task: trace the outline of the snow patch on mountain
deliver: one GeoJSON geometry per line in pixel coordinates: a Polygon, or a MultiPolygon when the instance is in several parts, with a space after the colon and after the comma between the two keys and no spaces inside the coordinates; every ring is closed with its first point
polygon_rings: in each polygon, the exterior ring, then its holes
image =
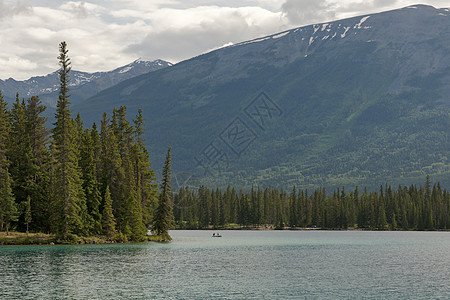
{"type": "Polygon", "coordinates": [[[361,26],[366,20],[370,18],[370,16],[365,16],[367,17],[363,17],[358,24],[355,25],[354,28],[359,29],[363,28],[361,26]]]}
{"type": "Polygon", "coordinates": [[[350,28],[351,27],[345,27],[344,26],[345,30],[343,34],[341,34],[341,38],[345,38],[345,37],[347,33],[350,28]]]}
{"type": "Polygon", "coordinates": [[[261,42],[272,38],[269,35],[268,37],[260,38],[252,40],[245,42],[239,43],[232,46],[238,46],[250,44],[255,43],[261,42]]]}
{"type": "Polygon", "coordinates": [[[290,33],[290,31],[286,31],[288,32],[285,32],[272,36],[273,39],[277,39],[282,37],[290,33]]]}
{"type": "Polygon", "coordinates": [[[313,25],[314,32],[312,33],[314,34],[320,29],[320,25],[318,24],[314,24],[316,25],[313,25]]]}
{"type": "Polygon", "coordinates": [[[92,81],[100,77],[100,75],[89,73],[80,72],[74,71],[76,72],[73,76],[69,84],[69,86],[78,86],[92,81]]]}
{"type": "Polygon", "coordinates": [[[120,74],[125,73],[133,69],[133,67],[129,66],[127,67],[125,67],[119,71],[120,74]]]}

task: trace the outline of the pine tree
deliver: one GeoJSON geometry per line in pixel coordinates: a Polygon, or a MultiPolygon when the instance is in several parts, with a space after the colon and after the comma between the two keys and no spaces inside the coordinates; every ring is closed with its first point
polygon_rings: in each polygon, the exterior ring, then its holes
{"type": "Polygon", "coordinates": [[[130,206],[128,199],[127,189],[129,189],[126,173],[123,157],[120,153],[118,135],[120,134],[118,124],[117,111],[115,108],[114,110],[111,122],[107,117],[106,113],[104,113],[101,123],[102,165],[103,175],[102,184],[105,190],[107,186],[109,186],[116,220],[116,228],[121,234],[128,235],[130,234],[130,229],[128,221],[130,206]]]}
{"type": "Polygon", "coordinates": [[[31,205],[31,198],[28,194],[26,205],[25,214],[26,232],[28,236],[29,230],[29,224],[30,224],[32,220],[31,205]]]}
{"type": "Polygon", "coordinates": [[[130,159],[126,157],[125,162],[125,167],[127,171],[128,169],[127,176],[126,202],[127,206],[127,218],[126,222],[130,229],[130,239],[134,241],[143,241],[147,234],[147,230],[145,225],[143,221],[141,201],[140,196],[139,189],[137,188],[135,175],[133,169],[130,159]]]}
{"type": "MultiPolygon", "coordinates": [[[[100,135],[101,145],[101,176],[102,192],[106,191],[106,188],[109,187],[112,194],[116,191],[115,184],[118,171],[121,163],[119,154],[117,150],[116,143],[117,145],[116,139],[114,133],[110,128],[109,123],[106,112],[105,112],[101,121],[101,131],[100,135]]],[[[113,195],[110,197],[114,199],[113,195]]]]}
{"type": "MultiPolygon", "coordinates": [[[[26,106],[24,100],[20,101],[18,93],[16,96],[16,100],[11,111],[11,128],[8,153],[7,154],[10,164],[9,169],[12,180],[12,190],[16,201],[19,207],[25,207],[28,195],[30,195],[33,184],[32,184],[34,176],[35,170],[33,155],[29,137],[26,118],[26,106]]],[[[19,228],[23,230],[24,220],[24,212],[21,212],[19,216],[19,228]]]]}
{"type": "Polygon", "coordinates": [[[83,188],[86,198],[86,203],[88,215],[88,229],[90,234],[99,234],[102,232],[101,225],[101,214],[100,209],[101,199],[100,186],[97,180],[97,166],[95,162],[95,150],[91,132],[87,129],[81,133],[80,152],[80,159],[79,164],[81,169],[83,182],[83,188]]]}
{"type": "Polygon", "coordinates": [[[267,224],[273,224],[275,219],[274,212],[275,209],[271,193],[269,188],[265,188],[263,196],[264,200],[264,212],[265,218],[264,223],[267,224]]]}
{"type": "Polygon", "coordinates": [[[151,214],[153,205],[156,201],[157,197],[157,185],[155,182],[155,174],[151,166],[149,154],[145,146],[144,131],[144,119],[140,108],[134,121],[135,141],[136,142],[133,148],[133,156],[135,172],[137,183],[138,198],[140,198],[142,209],[142,215],[143,221],[146,226],[150,225],[152,217],[151,214]]]}
{"type": "Polygon", "coordinates": [[[212,190],[211,193],[211,223],[215,229],[216,228],[217,228],[219,224],[220,211],[219,210],[219,195],[217,195],[217,193],[212,190]]]}
{"type": "Polygon", "coordinates": [[[157,208],[154,217],[152,231],[154,234],[160,236],[162,240],[167,241],[172,240],[168,232],[168,231],[172,226],[174,222],[172,203],[172,199],[173,197],[171,187],[171,147],[168,147],[168,149],[164,167],[163,170],[163,180],[161,184],[161,191],[157,208]]]}
{"type": "Polygon", "coordinates": [[[50,166],[50,154],[47,148],[49,131],[46,127],[47,118],[42,116],[46,109],[38,97],[32,96],[27,102],[25,110],[27,132],[31,149],[31,164],[32,174],[30,177],[28,192],[31,197],[31,210],[33,217],[33,221],[32,228],[39,231],[48,232],[50,228],[49,219],[49,200],[50,166]]]}
{"type": "Polygon", "coordinates": [[[105,197],[104,201],[105,203],[103,211],[103,215],[102,219],[103,223],[103,231],[107,238],[107,240],[110,240],[115,236],[116,232],[116,227],[115,229],[116,224],[115,219],[113,213],[111,196],[109,186],[106,187],[105,197]]]}
{"type": "Polygon", "coordinates": [[[118,227],[123,234],[135,240],[136,236],[139,236],[142,230],[140,225],[142,216],[136,216],[137,212],[142,212],[141,208],[135,206],[139,200],[139,207],[141,198],[136,180],[134,167],[132,161],[132,152],[134,145],[133,129],[126,118],[126,107],[122,106],[118,109],[114,109],[112,118],[111,129],[114,133],[117,139],[116,145],[120,159],[120,167],[117,174],[120,179],[115,181],[117,189],[114,205],[118,227]]]}
{"type": "Polygon", "coordinates": [[[294,226],[301,224],[297,222],[298,218],[297,213],[297,200],[296,187],[294,186],[290,196],[290,207],[289,222],[289,226],[292,227],[296,227],[294,226]]]}
{"type": "Polygon", "coordinates": [[[86,221],[87,217],[85,196],[83,191],[81,173],[78,164],[78,150],[75,123],[71,116],[69,105],[69,81],[70,61],[66,42],[61,42],[59,48],[60,54],[58,57],[61,68],[59,72],[60,78],[60,82],[59,99],[57,105],[57,110],[55,115],[56,121],[53,131],[52,150],[54,162],[53,194],[53,200],[52,211],[57,233],[65,239],[67,239],[71,233],[80,234],[85,233],[86,221]]]}
{"type": "Polygon", "coordinates": [[[223,199],[224,211],[223,215],[225,224],[230,224],[233,217],[232,218],[233,204],[233,200],[232,191],[230,186],[229,185],[224,193],[223,199]]]}
{"type": "Polygon", "coordinates": [[[94,122],[90,131],[91,135],[91,139],[93,151],[93,154],[96,159],[95,158],[96,167],[96,171],[97,181],[100,182],[101,180],[101,142],[99,133],[97,127],[96,123],[94,122]]]}
{"type": "Polygon", "coordinates": [[[187,198],[186,196],[185,208],[186,206],[185,213],[185,219],[187,223],[187,228],[196,228],[198,221],[197,212],[196,214],[195,207],[195,192],[194,190],[190,190],[189,187],[185,187],[187,198]]]}
{"type": "Polygon", "coordinates": [[[15,201],[11,187],[11,180],[9,172],[9,162],[7,157],[8,141],[10,134],[10,115],[7,108],[7,104],[4,100],[0,91],[0,228],[6,227],[7,235],[9,232],[9,227],[11,222],[17,220],[17,210],[15,201]]]}
{"type": "Polygon", "coordinates": [[[239,199],[239,203],[240,207],[239,210],[238,221],[241,226],[248,227],[250,223],[250,201],[249,196],[241,191],[239,199]]]}
{"type": "Polygon", "coordinates": [[[18,217],[18,213],[17,208],[11,187],[11,181],[7,167],[3,173],[0,173],[0,221],[1,225],[5,227],[7,235],[9,235],[9,230],[11,222],[17,221],[18,217]]]}
{"type": "Polygon", "coordinates": [[[211,218],[211,194],[207,188],[203,186],[200,186],[197,198],[198,198],[197,203],[197,208],[199,216],[199,226],[202,228],[206,228],[209,226],[211,218]]]}
{"type": "Polygon", "coordinates": [[[0,172],[4,172],[9,165],[9,163],[6,155],[8,147],[8,141],[10,133],[11,128],[10,127],[10,115],[8,109],[7,104],[2,95],[0,90],[0,172]]]}

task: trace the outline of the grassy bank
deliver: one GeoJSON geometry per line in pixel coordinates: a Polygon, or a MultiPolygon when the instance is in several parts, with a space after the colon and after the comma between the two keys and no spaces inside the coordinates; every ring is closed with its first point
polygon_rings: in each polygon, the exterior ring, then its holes
{"type": "Polygon", "coordinates": [[[6,232],[0,232],[0,245],[47,245],[56,242],[55,236],[50,234],[38,233],[29,233],[29,234],[18,232],[9,232],[9,235],[6,235],[6,232]]]}
{"type": "MultiPolygon", "coordinates": [[[[75,245],[98,244],[130,243],[136,243],[133,241],[129,241],[125,239],[107,240],[106,236],[98,236],[82,237],[74,235],[70,235],[69,239],[65,240],[58,238],[55,234],[36,233],[10,232],[8,236],[5,232],[0,232],[0,245],[75,245]]],[[[153,236],[147,236],[143,238],[144,241],[148,241],[161,242],[165,240],[161,237],[151,235],[153,236]]]]}

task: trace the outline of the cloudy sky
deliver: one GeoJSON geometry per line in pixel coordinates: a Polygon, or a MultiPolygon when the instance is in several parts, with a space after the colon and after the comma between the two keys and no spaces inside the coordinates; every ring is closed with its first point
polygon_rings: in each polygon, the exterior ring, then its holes
{"type": "Polygon", "coordinates": [[[58,68],[57,59],[59,42],[64,40],[68,42],[69,55],[74,69],[89,72],[111,70],[140,58],[151,60],[159,58],[175,63],[225,45],[255,38],[295,27],[403,7],[419,2],[437,7],[450,7],[450,0],[275,0],[99,0],[77,1],[51,0],[0,0],[0,79],[12,78],[22,80],[35,76],[50,73],[58,68]]]}

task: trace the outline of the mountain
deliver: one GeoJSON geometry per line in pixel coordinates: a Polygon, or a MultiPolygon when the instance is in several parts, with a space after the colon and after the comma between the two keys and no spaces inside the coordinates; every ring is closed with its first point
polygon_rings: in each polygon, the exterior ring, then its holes
{"type": "MultiPolygon", "coordinates": [[[[150,72],[165,68],[173,64],[162,60],[146,61],[139,59],[129,64],[121,67],[112,71],[91,73],[77,71],[73,70],[70,74],[71,78],[70,84],[71,94],[71,101],[74,105],[92,96],[105,89],[115,85],[122,81],[150,72]]],[[[14,100],[18,91],[20,97],[29,97],[35,95],[39,95],[43,103],[50,107],[56,107],[56,103],[58,98],[59,84],[59,76],[57,71],[45,76],[37,76],[24,81],[17,81],[11,78],[4,81],[0,79],[0,88],[5,98],[10,102],[14,100]]]]}
{"type": "Polygon", "coordinates": [[[449,186],[450,178],[450,30],[450,9],[416,5],[401,9],[298,28],[220,49],[179,63],[170,68],[142,75],[120,83],[73,107],[74,111],[80,111],[87,124],[99,120],[103,111],[111,112],[114,106],[127,105],[130,117],[141,107],[147,120],[147,138],[153,164],[159,175],[167,145],[173,146],[173,172],[183,178],[178,184],[189,183],[195,176],[202,183],[221,186],[229,184],[245,187],[253,185],[290,187],[295,184],[303,188],[349,186],[358,185],[378,189],[381,183],[402,184],[423,183],[426,175],[449,186]]]}

